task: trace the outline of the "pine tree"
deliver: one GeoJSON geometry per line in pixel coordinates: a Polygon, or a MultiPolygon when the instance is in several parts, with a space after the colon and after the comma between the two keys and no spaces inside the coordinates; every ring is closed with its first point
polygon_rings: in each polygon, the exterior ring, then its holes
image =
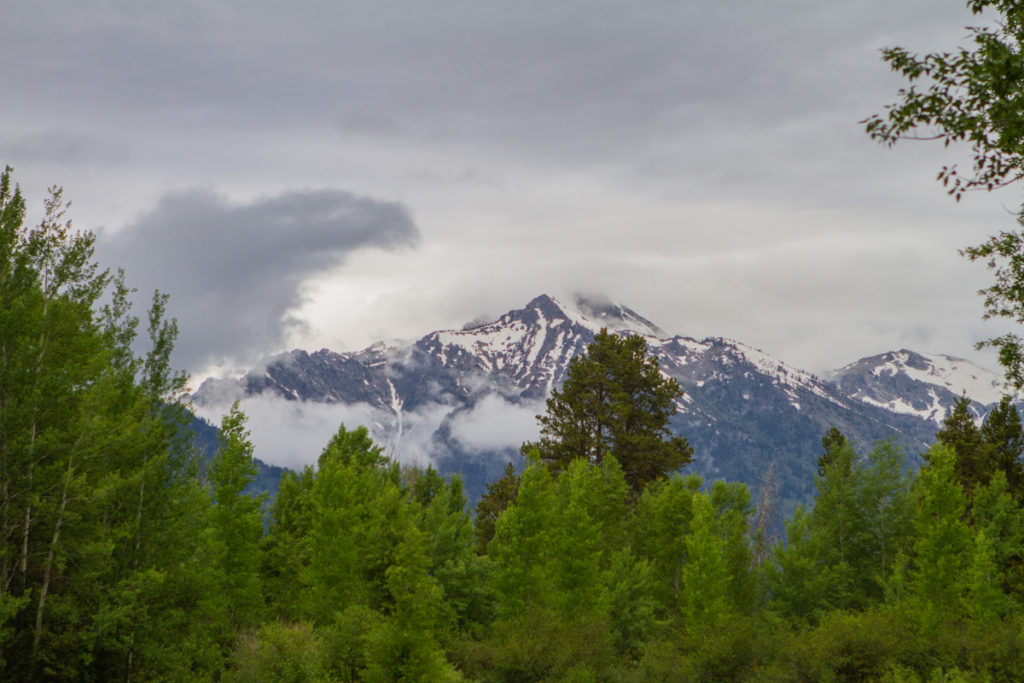
{"type": "Polygon", "coordinates": [[[1003,471],[1010,491],[1018,501],[1024,502],[1024,463],[1021,456],[1024,452],[1024,432],[1018,411],[1010,396],[1004,396],[999,403],[986,417],[980,430],[983,441],[993,449],[994,469],[1003,471]]]}
{"type": "Polygon", "coordinates": [[[482,554],[486,552],[487,545],[493,537],[495,532],[495,523],[505,509],[515,501],[519,486],[519,478],[512,463],[507,463],[502,477],[489,483],[485,492],[478,502],[474,521],[477,547],[477,551],[482,554]]]}
{"type": "MultiPolygon", "coordinates": [[[[995,470],[995,447],[986,441],[976,424],[970,409],[970,400],[966,395],[960,398],[943,421],[942,427],[935,436],[939,442],[951,448],[955,455],[955,472],[957,479],[965,492],[970,495],[977,486],[986,484],[995,470]]],[[[926,459],[930,456],[925,454],[926,459]]]]}
{"type": "Polygon", "coordinates": [[[638,335],[620,336],[603,329],[595,337],[586,354],[571,360],[563,388],[554,390],[548,400],[546,413],[538,417],[542,435],[540,441],[523,444],[521,451],[525,455],[536,449],[542,461],[556,474],[565,470],[575,458],[597,464],[609,453],[617,459],[632,490],[638,495],[648,483],[664,477],[690,461],[693,450],[684,438],[673,435],[669,428],[669,420],[676,412],[676,402],[683,394],[676,380],[662,376],[656,358],[648,357],[646,342],[638,335]]]}
{"type": "Polygon", "coordinates": [[[822,439],[823,454],[818,458],[817,469],[819,477],[824,477],[828,467],[833,461],[836,453],[847,446],[847,439],[837,427],[831,426],[822,439]]]}

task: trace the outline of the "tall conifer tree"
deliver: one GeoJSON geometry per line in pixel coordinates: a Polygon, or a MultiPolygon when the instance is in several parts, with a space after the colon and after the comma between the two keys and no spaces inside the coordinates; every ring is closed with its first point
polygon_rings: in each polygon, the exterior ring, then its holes
{"type": "Polygon", "coordinates": [[[676,412],[676,402],[683,393],[676,381],[661,374],[657,360],[648,356],[646,342],[639,335],[619,336],[604,329],[597,333],[586,354],[571,360],[563,388],[554,390],[548,400],[546,413],[537,417],[541,427],[541,440],[522,445],[524,456],[536,449],[542,461],[555,473],[565,470],[575,458],[598,464],[609,453],[617,459],[632,490],[637,494],[648,484],[678,469],[691,460],[693,450],[686,439],[673,435],[668,422],[676,412]]]}

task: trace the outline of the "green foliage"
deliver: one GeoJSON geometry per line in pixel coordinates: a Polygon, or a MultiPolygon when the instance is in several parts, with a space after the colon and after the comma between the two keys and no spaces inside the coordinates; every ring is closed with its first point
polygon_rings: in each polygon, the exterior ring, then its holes
{"type": "Polygon", "coordinates": [[[429,559],[426,553],[424,535],[412,529],[397,547],[394,562],[386,571],[386,585],[393,601],[391,612],[386,620],[380,622],[366,637],[366,668],[362,673],[362,680],[373,681],[418,680],[449,681],[461,680],[461,676],[447,661],[437,641],[437,633],[441,626],[439,618],[443,609],[443,593],[438,582],[427,573],[429,559]]]}
{"type": "Polygon", "coordinates": [[[1024,453],[1024,435],[1018,411],[1010,396],[1004,396],[999,403],[985,418],[980,431],[983,442],[993,448],[993,471],[1000,471],[1004,474],[1010,493],[1020,502],[1024,502],[1024,463],[1021,458],[1024,453]]]}
{"type": "Polygon", "coordinates": [[[184,377],[168,368],[177,327],[164,318],[164,298],[157,294],[149,316],[152,350],[141,359],[132,351],[138,321],[131,315],[123,275],[111,277],[93,261],[93,234],[72,230],[59,189],[51,190],[40,225],[30,229],[24,227],[25,204],[8,168],[0,177],[0,508],[0,604],[3,610],[3,677],[10,680],[147,678],[207,666],[217,671],[216,655],[200,644],[207,639],[204,624],[188,618],[216,589],[204,579],[202,531],[210,504],[194,476],[179,397],[184,377]]]}
{"type": "Polygon", "coordinates": [[[819,477],[825,477],[827,469],[832,463],[836,454],[842,451],[848,446],[847,439],[837,427],[831,426],[822,439],[823,453],[819,458],[817,470],[819,477]]]}
{"type": "Polygon", "coordinates": [[[899,47],[883,50],[883,57],[892,69],[910,82],[910,87],[899,90],[900,102],[887,107],[886,117],[875,115],[865,120],[866,130],[875,139],[890,145],[901,139],[938,139],[947,143],[966,142],[972,147],[973,171],[965,177],[956,166],[942,168],[938,177],[957,200],[966,190],[989,190],[1012,183],[1022,177],[1024,152],[1024,92],[1024,67],[1022,63],[1021,39],[1024,34],[1024,15],[1018,3],[1008,0],[968,0],[967,5],[975,15],[992,8],[1000,16],[995,28],[973,27],[968,29],[974,44],[973,49],[961,48],[953,52],[940,52],[919,56],[899,47]]]}
{"type": "Polygon", "coordinates": [[[969,493],[977,486],[987,482],[995,470],[995,446],[987,441],[974,423],[974,418],[969,409],[971,401],[964,395],[944,419],[942,427],[936,434],[937,440],[952,449],[955,454],[954,469],[957,478],[963,489],[969,493]]]}
{"type": "Polygon", "coordinates": [[[817,495],[813,509],[809,514],[799,510],[787,527],[788,545],[777,548],[774,562],[766,566],[766,581],[773,608],[788,616],[810,617],[814,612],[840,609],[862,609],[882,602],[886,583],[899,553],[908,549],[911,535],[911,501],[909,480],[903,469],[904,455],[889,442],[878,443],[866,460],[857,457],[848,440],[834,441],[822,476],[816,477],[817,495]]]}
{"type": "Polygon", "coordinates": [[[690,530],[684,541],[687,560],[681,571],[683,621],[691,636],[715,629],[728,612],[730,606],[727,596],[728,578],[724,557],[724,545],[719,537],[713,532],[714,514],[710,501],[706,495],[699,493],[694,496],[692,504],[693,511],[690,530]]]}
{"type": "Polygon", "coordinates": [[[478,502],[474,519],[477,547],[478,553],[485,554],[489,541],[494,537],[496,520],[516,498],[519,486],[519,478],[512,463],[507,463],[502,477],[488,484],[485,492],[478,502]]]}
{"type": "MultiPolygon", "coordinates": [[[[973,46],[920,56],[900,47],[883,49],[883,58],[894,71],[907,79],[909,86],[900,90],[898,103],[888,106],[884,116],[874,115],[863,121],[870,137],[890,146],[902,139],[942,140],[945,144],[967,144],[971,147],[972,170],[963,175],[956,165],[942,167],[937,177],[958,202],[965,191],[997,189],[1024,178],[1024,65],[1022,42],[1024,38],[1024,12],[1015,0],[968,0],[967,5],[975,15],[985,11],[995,20],[991,27],[979,26],[968,29],[973,46]]],[[[980,245],[963,250],[969,260],[981,260],[995,273],[995,284],[981,291],[984,298],[985,318],[1003,317],[1024,323],[1024,243],[1018,230],[993,236],[980,245]]],[[[1018,390],[1024,386],[1024,352],[1020,336],[1011,333],[988,340],[979,345],[996,347],[1008,378],[1018,390]]],[[[1024,216],[1018,213],[1018,224],[1024,216]]]]}
{"type": "Polygon", "coordinates": [[[303,576],[309,567],[311,551],[309,545],[313,519],[312,487],[314,479],[314,469],[307,465],[302,472],[286,471],[282,477],[270,513],[269,530],[262,542],[261,563],[261,580],[265,588],[264,594],[273,613],[283,619],[296,620],[304,613],[302,609],[304,585],[297,577],[303,576]]]}
{"type": "Polygon", "coordinates": [[[661,613],[667,616],[681,613],[682,568],[686,560],[685,537],[689,532],[692,515],[692,498],[703,483],[699,476],[692,475],[687,477],[673,477],[663,482],[656,483],[646,489],[637,504],[636,519],[632,541],[634,551],[649,562],[654,579],[654,594],[661,613]]]}
{"type": "Polygon", "coordinates": [[[277,622],[264,623],[256,632],[245,634],[239,638],[233,653],[232,667],[225,679],[228,683],[316,683],[327,680],[323,643],[309,623],[288,624],[277,622]]]}
{"type": "Polygon", "coordinates": [[[262,501],[243,492],[256,474],[256,466],[252,457],[253,448],[245,427],[246,417],[236,400],[229,412],[223,419],[220,430],[221,447],[212,460],[208,475],[211,484],[213,505],[210,516],[212,535],[218,560],[216,564],[223,576],[220,594],[227,611],[226,615],[231,631],[256,623],[262,603],[262,594],[259,575],[259,544],[263,530],[261,510],[262,501]]]}
{"type": "Polygon", "coordinates": [[[976,490],[970,517],[976,536],[984,533],[987,543],[991,544],[992,558],[999,570],[998,588],[1020,602],[1024,596],[1024,586],[1022,560],[1022,549],[1024,545],[1024,509],[1010,493],[1003,472],[997,472],[988,485],[976,490]]]}
{"type": "Polygon", "coordinates": [[[912,603],[916,609],[922,630],[926,633],[937,631],[942,626],[958,621],[962,616],[962,599],[966,591],[965,578],[971,555],[970,548],[971,534],[965,520],[966,498],[954,475],[955,453],[948,447],[937,443],[928,453],[928,466],[922,469],[918,479],[918,508],[914,523],[916,535],[912,567],[909,573],[909,585],[912,603]]]}
{"type": "Polygon", "coordinates": [[[878,680],[891,671],[894,664],[916,661],[925,645],[912,627],[893,612],[871,610],[859,613],[837,611],[826,614],[815,628],[792,632],[781,640],[778,658],[791,667],[791,680],[838,680],[845,681],[878,680]]]}
{"type": "Polygon", "coordinates": [[[404,504],[405,495],[401,487],[398,468],[384,460],[362,427],[349,433],[343,425],[320,457],[320,464],[312,485],[312,523],[309,533],[310,563],[305,577],[309,590],[304,592],[307,614],[322,624],[331,623],[335,613],[352,604],[363,604],[378,607],[386,603],[385,571],[391,563],[393,553],[411,522],[404,504]]]}
{"type": "Polygon", "coordinates": [[[672,434],[667,422],[676,413],[676,402],[683,393],[676,381],[661,374],[656,359],[647,357],[646,341],[637,335],[621,336],[601,329],[584,355],[570,361],[563,388],[554,390],[548,400],[546,413],[538,417],[542,436],[538,442],[522,444],[524,456],[536,449],[542,461],[556,473],[564,471],[575,458],[598,464],[609,453],[617,459],[632,490],[638,495],[646,485],[678,469],[691,460],[692,449],[686,440],[672,434]]]}

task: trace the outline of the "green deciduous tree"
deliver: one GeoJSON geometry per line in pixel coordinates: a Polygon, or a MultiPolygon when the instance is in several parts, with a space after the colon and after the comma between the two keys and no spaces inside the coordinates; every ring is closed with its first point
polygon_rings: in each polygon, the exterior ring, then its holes
{"type": "Polygon", "coordinates": [[[689,531],[684,540],[687,559],[681,570],[683,621],[689,633],[694,636],[713,630],[729,612],[731,607],[728,595],[729,578],[724,557],[725,545],[714,529],[714,510],[708,497],[701,492],[693,496],[692,507],[693,511],[689,531]]]}
{"type": "Polygon", "coordinates": [[[884,596],[886,581],[900,552],[910,549],[912,514],[909,477],[904,471],[904,455],[889,442],[879,442],[866,459],[859,458],[848,440],[834,440],[828,453],[823,476],[816,477],[817,494],[813,509],[808,513],[799,510],[787,527],[789,543],[776,549],[775,561],[766,567],[769,592],[774,607],[786,614],[804,616],[829,609],[862,609],[881,602],[884,596]]]}
{"type": "Polygon", "coordinates": [[[161,675],[173,678],[211,663],[202,645],[203,622],[184,617],[210,595],[197,564],[209,500],[197,484],[179,399],[184,376],[170,370],[169,359],[176,332],[175,322],[164,319],[163,297],[158,294],[150,311],[151,352],[139,359],[132,350],[137,328],[122,275],[112,277],[93,260],[93,234],[72,229],[59,188],[52,189],[38,227],[24,227],[25,204],[8,168],[0,177],[0,610],[1,677],[10,680],[139,679],[161,675]]]}
{"type": "Polygon", "coordinates": [[[947,446],[938,443],[928,452],[928,465],[922,469],[918,478],[918,507],[914,521],[916,540],[914,545],[908,586],[912,595],[912,601],[923,630],[929,634],[962,616],[962,601],[967,589],[967,571],[972,557],[970,550],[971,532],[965,520],[967,499],[955,476],[955,453],[947,446]]]}
{"type": "MultiPolygon", "coordinates": [[[[988,25],[969,28],[972,46],[918,56],[901,47],[883,49],[883,58],[895,72],[906,78],[910,85],[899,91],[899,100],[882,115],[872,116],[863,121],[870,136],[888,146],[905,139],[934,140],[971,146],[972,169],[964,174],[955,164],[942,167],[937,177],[958,201],[966,191],[995,189],[1024,179],[1024,10],[1016,0],[967,0],[967,7],[976,15],[983,13],[995,20],[988,25]]],[[[995,284],[983,290],[985,318],[1002,317],[1024,324],[1024,235],[1019,228],[993,236],[980,245],[963,250],[969,260],[981,260],[994,272],[995,284]]],[[[1018,388],[1024,387],[1024,351],[1020,335],[1009,333],[981,343],[997,348],[1008,379],[1018,388]]],[[[1024,213],[1018,212],[1018,225],[1024,220],[1024,213]]]]}
{"type": "Polygon", "coordinates": [[[216,556],[216,567],[221,573],[221,588],[219,592],[226,610],[227,622],[232,632],[242,627],[250,627],[257,623],[263,601],[259,573],[260,556],[259,547],[263,529],[260,499],[246,494],[245,489],[257,474],[252,455],[253,449],[246,426],[246,417],[236,400],[230,411],[222,420],[219,437],[222,445],[213,458],[208,472],[213,502],[210,518],[216,556]]]}
{"type": "Polygon", "coordinates": [[[286,470],[281,478],[278,490],[271,507],[268,531],[262,542],[263,550],[261,557],[261,578],[270,612],[280,618],[295,621],[303,615],[303,591],[307,588],[301,580],[310,565],[310,533],[313,523],[312,488],[315,476],[314,468],[308,465],[300,472],[286,470]]]}
{"type": "Polygon", "coordinates": [[[553,391],[547,402],[546,414],[537,417],[541,427],[541,440],[521,446],[524,455],[536,449],[542,461],[555,473],[565,470],[575,458],[598,464],[607,453],[618,459],[631,490],[638,494],[649,483],[665,476],[690,461],[693,450],[685,439],[672,434],[668,423],[676,411],[676,402],[683,393],[676,381],[662,375],[656,359],[648,356],[646,342],[637,335],[621,336],[601,329],[585,354],[570,361],[564,386],[553,391]]]}

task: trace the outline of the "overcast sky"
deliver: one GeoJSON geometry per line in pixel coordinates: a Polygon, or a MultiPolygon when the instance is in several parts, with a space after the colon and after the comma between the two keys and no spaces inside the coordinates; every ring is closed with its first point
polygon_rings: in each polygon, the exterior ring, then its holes
{"type": "Polygon", "coordinates": [[[970,197],[956,205],[933,179],[939,167],[958,158],[940,145],[910,142],[887,150],[869,140],[857,122],[892,101],[901,83],[880,61],[880,47],[898,44],[923,52],[963,44],[971,17],[960,0],[699,0],[607,2],[438,1],[174,2],[5,0],[0,22],[0,154],[37,210],[49,184],[63,185],[76,225],[99,232],[99,254],[144,292],[167,291],[182,328],[177,363],[198,375],[237,370],[268,353],[288,348],[355,350],[383,338],[411,338],[519,307],[538,294],[593,293],[626,304],[674,334],[732,337],[815,373],[901,346],[995,363],[972,344],[1003,329],[981,322],[977,289],[988,281],[985,269],[957,257],[956,250],[1012,225],[1020,190],[970,197]]]}

